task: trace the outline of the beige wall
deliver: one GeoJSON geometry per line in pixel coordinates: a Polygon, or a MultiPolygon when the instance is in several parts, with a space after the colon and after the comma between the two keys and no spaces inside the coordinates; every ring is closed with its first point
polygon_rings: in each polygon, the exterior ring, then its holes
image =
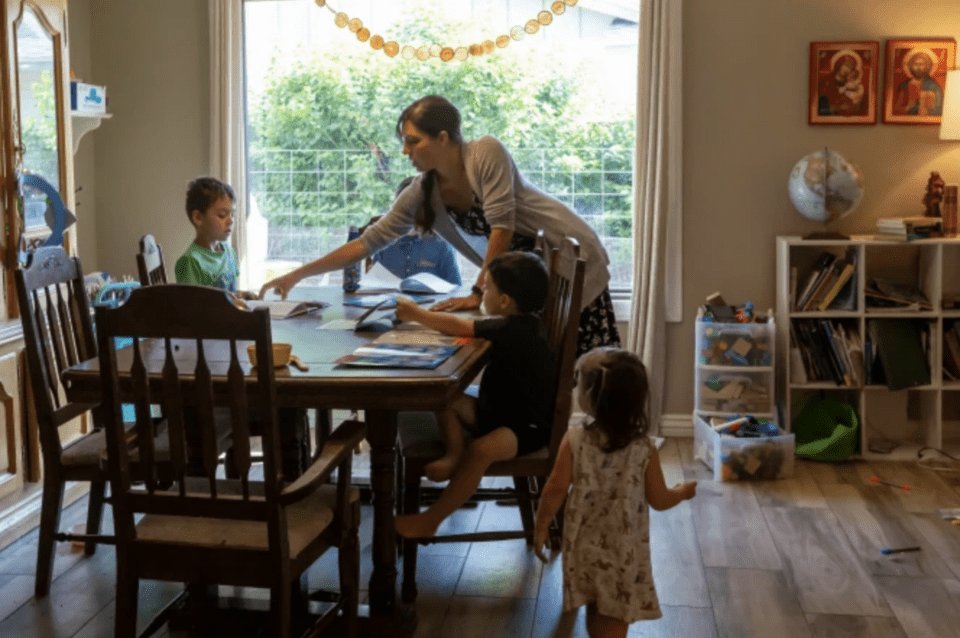
{"type": "MultiPolygon", "coordinates": [[[[816,228],[793,210],[786,193],[786,178],[795,161],[807,153],[828,145],[859,165],[866,176],[866,194],[859,210],[839,224],[843,232],[870,232],[876,216],[918,213],[929,171],[938,169],[949,183],[960,183],[960,142],[939,142],[935,126],[808,126],[806,117],[809,42],[816,40],[880,40],[895,37],[946,36],[960,38],[960,0],[924,2],[901,0],[686,0],[684,23],[684,323],[668,325],[665,413],[688,413],[692,406],[693,315],[706,294],[719,289],[731,302],[752,299],[760,309],[774,305],[774,238],[780,234],[804,234],[816,228]]],[[[91,81],[107,85],[113,119],[95,132],[96,202],[87,209],[87,185],[80,194],[81,214],[95,212],[97,245],[96,266],[114,273],[133,272],[134,247],[141,233],[154,232],[172,260],[192,236],[181,211],[184,184],[207,166],[207,3],[196,0],[73,0],[72,12],[90,6],[91,81]]],[[[80,28],[71,47],[82,47],[80,28]]],[[[81,251],[87,228],[81,221],[81,251]]]]}
{"type": "MultiPolygon", "coordinates": [[[[199,0],[71,0],[70,11],[79,13],[88,7],[90,24],[85,33],[79,28],[71,44],[71,55],[81,60],[87,54],[93,63],[83,73],[93,83],[106,85],[109,107],[113,117],[81,142],[81,154],[91,147],[96,187],[92,199],[86,185],[80,195],[80,214],[95,219],[96,249],[84,238],[91,235],[82,221],[80,248],[86,270],[101,269],[115,275],[136,275],[135,256],[140,235],[154,233],[169,259],[175,259],[194,236],[183,209],[187,181],[208,171],[209,68],[207,3],[199,0]]],[[[79,16],[71,16],[71,25],[82,22],[79,16]]],[[[78,156],[78,176],[82,169],[78,156]]]]}
{"type": "Polygon", "coordinates": [[[818,228],[795,212],[787,196],[786,177],[797,159],[827,145],[860,166],[865,176],[865,196],[858,210],[840,222],[840,232],[871,232],[878,216],[922,214],[921,200],[930,170],[938,170],[949,183],[960,183],[960,142],[940,142],[936,126],[811,126],[807,124],[809,42],[813,41],[879,40],[882,58],[886,38],[938,36],[960,38],[960,0],[922,2],[898,0],[687,0],[684,19],[684,323],[668,325],[668,360],[665,413],[689,412],[692,407],[693,321],[695,310],[707,294],[719,289],[729,301],[753,300],[759,309],[775,305],[775,236],[782,234],[805,234],[818,228]]]}

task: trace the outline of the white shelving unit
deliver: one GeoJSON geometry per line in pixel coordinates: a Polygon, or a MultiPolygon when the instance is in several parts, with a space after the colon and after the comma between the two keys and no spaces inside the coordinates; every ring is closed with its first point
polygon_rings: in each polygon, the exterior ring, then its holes
{"type": "Polygon", "coordinates": [[[85,134],[99,127],[103,120],[112,118],[112,114],[108,113],[96,114],[71,111],[73,146],[73,153],[76,154],[81,140],[85,134]]]}
{"type": "Polygon", "coordinates": [[[822,395],[847,402],[855,408],[860,425],[860,455],[868,459],[914,460],[920,447],[933,447],[960,455],[960,382],[945,378],[943,368],[944,331],[960,320],[960,309],[944,308],[944,299],[960,296],[960,238],[927,239],[905,242],[856,237],[848,240],[806,240],[793,236],[777,238],[777,321],[780,325],[778,348],[782,354],[778,366],[778,394],[783,402],[784,428],[792,428],[795,416],[807,401],[822,395]],[[791,377],[791,337],[798,319],[825,319],[840,321],[858,339],[862,351],[869,320],[906,319],[926,324],[930,384],[894,391],[883,385],[867,385],[862,382],[843,386],[832,382],[802,382],[791,377]],[[856,286],[855,307],[851,310],[812,312],[795,311],[791,297],[791,268],[797,268],[796,286],[800,288],[822,252],[829,251],[841,258],[851,247],[856,256],[856,271],[853,277],[856,286]],[[873,277],[918,287],[932,304],[932,311],[878,311],[865,307],[864,284],[873,277]],[[879,452],[884,443],[895,444],[891,452],[879,452]]]}

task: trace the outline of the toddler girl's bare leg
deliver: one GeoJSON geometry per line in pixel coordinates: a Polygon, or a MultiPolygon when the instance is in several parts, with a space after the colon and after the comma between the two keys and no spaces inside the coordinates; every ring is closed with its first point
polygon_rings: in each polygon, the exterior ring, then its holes
{"type": "Polygon", "coordinates": [[[395,520],[395,528],[399,535],[408,538],[421,538],[435,535],[437,529],[443,520],[466,502],[476,490],[487,468],[495,461],[513,458],[517,453],[517,437],[511,430],[501,427],[473,441],[467,448],[455,470],[450,482],[436,502],[423,512],[415,515],[398,516],[395,520]]]}
{"type": "Polygon", "coordinates": [[[625,638],[627,634],[628,625],[621,620],[600,614],[594,604],[587,605],[587,627],[589,638],[625,638]]]}
{"type": "Polygon", "coordinates": [[[424,469],[427,478],[433,481],[444,481],[451,477],[463,453],[464,445],[464,439],[463,428],[471,429],[475,423],[476,399],[462,394],[451,406],[448,410],[437,414],[445,449],[444,456],[426,465],[424,469]]]}

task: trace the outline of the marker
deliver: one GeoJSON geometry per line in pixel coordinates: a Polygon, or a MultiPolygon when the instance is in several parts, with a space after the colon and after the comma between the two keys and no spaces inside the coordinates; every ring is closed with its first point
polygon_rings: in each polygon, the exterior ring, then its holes
{"type": "Polygon", "coordinates": [[[918,546],[910,546],[912,547],[894,548],[881,548],[880,553],[883,555],[887,555],[899,553],[911,552],[920,551],[922,547],[918,546]]]}
{"type": "Polygon", "coordinates": [[[911,491],[912,487],[908,484],[900,484],[882,479],[878,476],[874,475],[870,477],[871,483],[878,484],[886,485],[898,488],[906,492],[911,491]]]}

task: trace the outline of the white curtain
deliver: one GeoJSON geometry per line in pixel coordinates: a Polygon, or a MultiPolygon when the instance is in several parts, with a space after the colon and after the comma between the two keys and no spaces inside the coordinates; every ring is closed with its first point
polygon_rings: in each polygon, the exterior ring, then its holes
{"type": "Polygon", "coordinates": [[[250,275],[246,257],[246,245],[247,191],[245,183],[245,141],[243,35],[243,0],[209,0],[210,42],[210,174],[230,184],[237,195],[236,210],[233,232],[233,244],[240,260],[241,272],[240,288],[245,289],[250,287],[250,275]]]}
{"type": "Polygon", "coordinates": [[[656,431],[661,417],[665,368],[665,322],[682,320],[681,270],[682,168],[682,49],[681,42],[682,0],[641,0],[639,39],[637,125],[634,224],[634,284],[627,344],[629,349],[642,357],[650,378],[650,406],[651,428],[656,431]]]}

